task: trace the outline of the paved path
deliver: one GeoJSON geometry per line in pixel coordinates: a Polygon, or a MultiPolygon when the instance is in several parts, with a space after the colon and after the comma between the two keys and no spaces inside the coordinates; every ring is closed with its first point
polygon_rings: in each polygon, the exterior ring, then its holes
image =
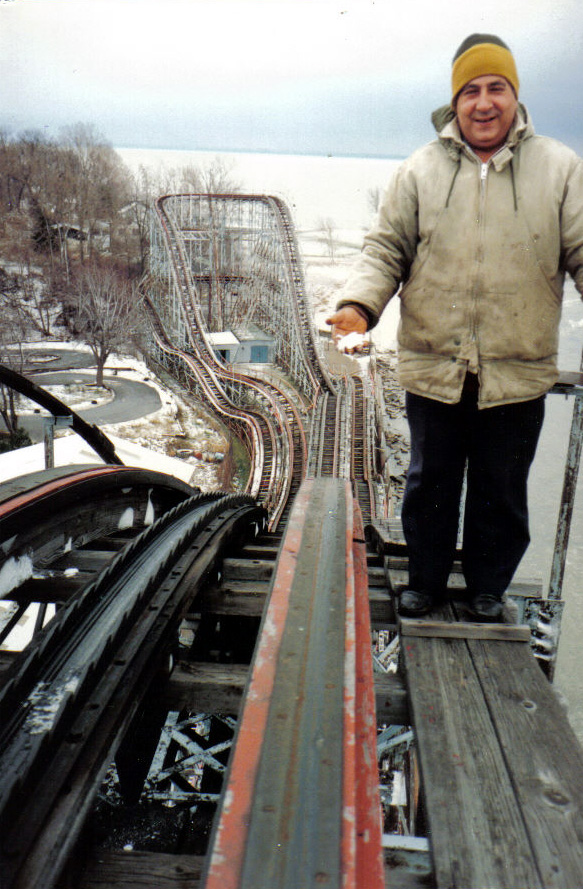
{"type": "MultiPolygon", "coordinates": [[[[44,348],[24,348],[24,374],[35,378],[40,372],[78,368],[95,368],[95,360],[91,352],[80,349],[66,349],[51,345],[44,348]]],[[[16,370],[18,367],[18,360],[10,363],[16,370]]]]}
{"type": "MultiPolygon", "coordinates": [[[[114,399],[106,404],[77,411],[80,416],[88,422],[99,426],[135,420],[155,412],[161,408],[162,402],[157,389],[143,382],[131,380],[105,373],[104,383],[114,391],[114,399]]],[[[52,361],[38,362],[39,354],[36,350],[30,353],[35,359],[34,364],[26,367],[26,373],[41,387],[71,383],[77,380],[86,383],[94,382],[95,371],[81,369],[91,367],[95,363],[90,353],[59,349],[46,349],[44,354],[58,356],[52,361]],[[62,366],[80,369],[76,370],[57,370],[62,366]],[[50,371],[40,369],[50,367],[50,371]]],[[[34,415],[21,416],[20,425],[28,431],[33,442],[43,441],[44,423],[42,417],[34,415]]]]}

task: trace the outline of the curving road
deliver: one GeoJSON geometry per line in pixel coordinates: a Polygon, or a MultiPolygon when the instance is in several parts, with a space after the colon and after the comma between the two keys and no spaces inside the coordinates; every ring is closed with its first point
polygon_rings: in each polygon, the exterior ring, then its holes
{"type": "MultiPolygon", "coordinates": [[[[113,400],[105,404],[77,411],[80,416],[89,423],[99,426],[135,420],[155,412],[161,408],[162,403],[158,390],[144,382],[130,380],[107,373],[103,381],[114,393],[113,400]]],[[[25,374],[32,377],[39,386],[62,385],[78,381],[85,383],[94,381],[95,373],[85,369],[95,365],[90,353],[55,349],[50,348],[41,354],[48,356],[46,361],[39,360],[41,352],[36,350],[27,353],[33,360],[25,364],[25,374]]],[[[20,418],[20,426],[27,430],[33,442],[43,441],[44,423],[41,415],[25,415],[20,418]]]]}

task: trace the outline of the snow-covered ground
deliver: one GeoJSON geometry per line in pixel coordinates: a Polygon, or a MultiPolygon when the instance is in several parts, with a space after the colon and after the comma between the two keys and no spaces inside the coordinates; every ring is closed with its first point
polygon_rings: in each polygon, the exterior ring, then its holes
{"type": "MultiPolygon", "coordinates": [[[[205,490],[212,490],[220,487],[217,471],[227,446],[226,440],[207,414],[191,402],[169,390],[142,362],[128,356],[112,355],[106,365],[106,375],[115,371],[117,377],[144,382],[159,392],[162,407],[156,412],[134,421],[102,426],[102,431],[112,440],[121,459],[126,464],[168,473],[205,490]]],[[[44,445],[42,443],[0,455],[0,482],[44,468],[44,445]]],[[[47,390],[77,411],[105,403],[113,397],[111,390],[94,388],[91,384],[77,383],[73,385],[46,386],[47,390]]],[[[100,459],[80,437],[68,430],[56,434],[54,466],[65,466],[74,463],[100,463],[100,459]]],[[[50,341],[27,344],[27,350],[33,349],[49,354],[52,348],[86,350],[81,344],[50,341]]],[[[33,411],[37,405],[23,398],[22,413],[33,411]]]]}
{"type": "MultiPolygon", "coordinates": [[[[321,231],[299,231],[298,236],[299,247],[304,260],[307,289],[312,303],[315,323],[319,330],[329,330],[326,320],[333,311],[344,284],[361,249],[364,232],[362,229],[339,229],[332,232],[333,245],[329,244],[321,231]]],[[[389,305],[383,314],[379,323],[371,333],[371,340],[379,352],[386,352],[396,348],[396,335],[398,323],[398,300],[394,299],[389,305]]]]}
{"type": "MultiPolygon", "coordinates": [[[[102,426],[102,430],[114,443],[117,451],[124,463],[166,472],[204,490],[220,488],[218,470],[228,444],[218,426],[204,410],[166,386],[142,362],[124,355],[112,355],[106,365],[106,374],[115,372],[118,377],[144,382],[158,390],[162,404],[160,410],[139,420],[102,426]]],[[[304,264],[308,297],[312,305],[315,324],[320,330],[330,330],[325,322],[332,312],[351,267],[362,245],[363,229],[337,229],[332,228],[327,234],[317,229],[298,232],[299,247],[304,264]]],[[[111,390],[94,387],[89,380],[86,384],[80,383],[47,387],[49,391],[78,412],[113,399],[111,390]]],[[[39,444],[0,456],[0,482],[44,468],[44,444],[39,444]]],[[[55,466],[101,461],[86,443],[71,431],[57,432],[55,443],[55,466]]],[[[395,346],[396,314],[390,307],[371,337],[381,352],[395,346]]],[[[27,344],[27,350],[39,350],[39,366],[51,370],[50,348],[88,350],[83,344],[44,340],[27,344]]],[[[37,406],[23,398],[21,409],[23,413],[33,412],[37,406]]]]}

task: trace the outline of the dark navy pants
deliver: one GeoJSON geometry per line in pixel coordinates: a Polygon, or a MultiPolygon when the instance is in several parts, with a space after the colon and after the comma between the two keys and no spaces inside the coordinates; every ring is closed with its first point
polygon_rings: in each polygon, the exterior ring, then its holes
{"type": "Polygon", "coordinates": [[[402,510],[403,528],[409,551],[409,584],[411,589],[439,597],[445,592],[456,549],[464,473],[467,464],[467,485],[463,526],[462,562],[467,588],[471,596],[486,592],[500,597],[508,586],[529,543],[527,481],[544,417],[544,398],[477,410],[477,386],[465,386],[460,404],[451,405],[407,393],[406,404],[411,437],[411,458],[402,510]]]}

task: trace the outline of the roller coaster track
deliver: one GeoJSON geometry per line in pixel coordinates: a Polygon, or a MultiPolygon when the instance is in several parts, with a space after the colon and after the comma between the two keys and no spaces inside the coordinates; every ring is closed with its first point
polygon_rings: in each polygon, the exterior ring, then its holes
{"type": "Polygon", "coordinates": [[[130,885],[133,879],[151,889],[167,884],[181,889],[313,885],[380,887],[383,881],[379,836],[374,714],[366,560],[360,502],[367,522],[374,513],[374,445],[363,429],[369,422],[363,385],[351,378],[331,381],[318,356],[290,217],[280,200],[263,197],[285,245],[286,270],[298,299],[293,303],[309,380],[310,405],[290,395],[289,384],[226,367],[210,346],[180,235],[166,197],[156,205],[180,302],[184,338],[168,332],[156,305],[147,300],[153,332],[152,357],[219,416],[246,448],[251,466],[244,495],[203,494],[167,476],[120,466],[75,467],[36,474],[0,487],[0,594],[5,603],[0,619],[0,750],[0,889],[52,889],[73,883],[81,889],[130,885]],[[155,818],[161,841],[127,854],[109,836],[114,827],[140,849],[144,830],[135,824],[137,805],[140,817],[155,818]],[[279,856],[262,867],[271,839],[278,847],[291,829],[295,838],[286,855],[285,882],[274,882],[279,856]],[[231,817],[228,801],[243,787],[246,794],[248,837],[231,817]],[[256,774],[263,789],[257,796],[246,778],[249,743],[260,756],[256,774]],[[35,621],[27,647],[18,654],[10,640],[27,619],[35,621]],[[254,715],[250,703],[261,699],[281,710],[260,728],[267,711],[254,715]],[[325,739],[316,749],[300,742],[325,726],[325,739]],[[321,676],[319,665],[325,651],[335,652],[321,676]],[[285,749],[285,770],[274,773],[273,765],[285,749]],[[292,818],[280,793],[293,793],[292,818]],[[269,823],[270,806],[285,822],[269,823]],[[361,435],[367,442],[355,451],[351,440],[361,435]],[[316,697],[324,722],[310,709],[316,697]],[[262,793],[274,797],[261,808],[262,793]],[[315,830],[305,833],[304,816],[315,830]],[[315,808],[312,787],[320,787],[315,808]],[[287,733],[289,723],[304,729],[287,733]]]}
{"type": "MultiPolygon", "coordinates": [[[[115,759],[119,792],[128,805],[140,798],[156,811],[167,812],[166,831],[179,813],[155,806],[168,805],[199,812],[189,831],[208,823],[218,803],[225,759],[233,742],[234,720],[216,716],[214,730],[200,710],[217,673],[208,654],[235,660],[236,668],[222,668],[228,683],[244,683],[266,592],[280,543],[273,535],[264,536],[268,514],[249,496],[199,494],[167,476],[116,466],[57,469],[21,479],[1,489],[0,530],[6,557],[15,585],[3,591],[18,611],[5,616],[4,640],[33,603],[56,603],[56,615],[44,626],[41,618],[29,646],[19,655],[4,656],[0,693],[0,884],[3,889],[49,889],[66,876],[82,887],[89,875],[73,877],[81,863],[93,857],[95,801],[110,763],[115,759]],[[194,781],[185,761],[199,764],[203,781],[194,781]],[[192,668],[203,681],[192,680],[192,668]]],[[[283,603],[292,594],[289,584],[302,589],[309,564],[321,566],[323,584],[330,583],[330,603],[337,601],[339,575],[357,557],[359,597],[367,596],[361,527],[353,529],[353,503],[348,482],[326,489],[315,479],[298,499],[285,540],[296,571],[295,582],[280,559],[279,574],[270,580],[283,603]],[[338,535],[345,509],[349,525],[338,535]],[[341,551],[330,560],[332,540],[341,551]],[[293,555],[301,540],[306,553],[293,555]]],[[[325,765],[327,781],[339,782],[329,801],[336,839],[324,832],[321,868],[333,866],[335,843],[342,844],[341,870],[357,888],[356,873],[371,861],[356,862],[351,810],[373,837],[379,820],[354,783],[325,765]],[[337,821],[336,793],[347,821],[337,821]]],[[[164,853],[141,859],[104,855],[116,875],[102,878],[105,885],[124,884],[143,862],[151,876],[138,878],[153,889],[176,868],[204,866],[201,858],[164,853]]],[[[290,643],[310,618],[310,583],[303,594],[307,611],[290,608],[290,643]]],[[[324,699],[334,687],[336,671],[346,661],[341,648],[321,679],[324,699]]],[[[355,720],[355,675],[349,674],[344,697],[345,719],[355,720]]],[[[313,755],[308,744],[293,782],[300,797],[313,755]]],[[[331,631],[337,633],[357,612],[350,597],[331,631]]],[[[316,635],[298,661],[298,667],[314,658],[323,643],[316,635]]],[[[336,705],[331,699],[329,729],[338,746],[336,705]]],[[[264,656],[255,654],[254,680],[262,682],[264,656]]],[[[289,656],[282,641],[283,683],[289,656]]],[[[297,720],[309,718],[298,698],[297,720]]],[[[264,618],[281,628],[281,619],[272,613],[264,618]]],[[[302,853],[311,869],[310,840],[302,853]]],[[[260,886],[253,874],[241,886],[260,886]]],[[[226,708],[237,712],[238,696],[226,708]]],[[[294,747],[289,747],[290,765],[295,761],[294,747]]],[[[374,752],[373,724],[368,742],[374,752]]],[[[199,879],[179,885],[199,886],[199,879]]],[[[319,598],[325,614],[331,607],[319,598]]]]}
{"type": "Polygon", "coordinates": [[[177,629],[200,585],[215,568],[224,549],[258,533],[265,523],[265,513],[249,496],[201,495],[154,473],[107,466],[57,474],[51,481],[30,479],[28,489],[5,497],[0,515],[0,534],[10,528],[13,564],[34,564],[27,583],[18,587],[17,598],[21,609],[33,601],[58,600],[58,612],[6,671],[0,695],[0,827],[2,839],[2,886],[51,886],[68,858],[102,778],[109,757],[130,725],[143,693],[174,651],[177,629]],[[60,516],[58,535],[51,523],[46,514],[60,516]]]}
{"type": "MultiPolygon", "coordinates": [[[[251,415],[256,426],[256,435],[250,440],[246,433],[243,437],[253,466],[251,477],[256,482],[247,489],[259,497],[270,513],[271,529],[275,528],[303,477],[314,474],[348,477],[351,467],[341,466],[339,450],[352,436],[353,429],[347,418],[349,407],[356,397],[349,386],[337,381],[333,384],[320,359],[306,296],[306,290],[292,222],[285,204],[277,198],[239,195],[205,196],[208,201],[263,202],[273,213],[284,249],[285,266],[294,297],[291,302],[304,351],[303,362],[310,375],[315,411],[310,427],[312,456],[310,469],[306,468],[307,455],[305,421],[292,399],[279,387],[235,370],[218,359],[208,339],[195,284],[185,252],[183,238],[174,205],[186,196],[161,197],[156,203],[156,210],[165,239],[175,284],[178,292],[189,350],[180,349],[172,342],[154,305],[149,301],[155,320],[158,346],[164,355],[179,358],[193,372],[206,399],[231,423],[238,417],[237,428],[248,425],[251,415]],[[326,405],[327,420],[317,420],[322,400],[326,405]],[[270,443],[266,454],[257,439],[270,443]],[[338,387],[343,388],[343,398],[335,394],[338,387]]],[[[373,510],[372,463],[374,455],[368,441],[359,462],[360,472],[365,474],[360,481],[359,493],[366,498],[365,515],[369,521],[373,510]],[[370,461],[365,469],[363,461],[370,461]]]]}
{"type": "MultiPolygon", "coordinates": [[[[179,359],[197,381],[209,403],[223,416],[240,429],[253,423],[256,433],[250,441],[248,435],[244,435],[250,458],[253,462],[252,481],[249,491],[263,502],[270,512],[272,527],[276,526],[289,500],[290,494],[296,491],[305,472],[306,440],[303,423],[296,406],[283,390],[272,382],[254,378],[227,367],[218,360],[207,339],[191,279],[188,272],[179,236],[165,207],[167,198],[158,200],[156,205],[166,239],[176,284],[182,297],[182,307],[188,323],[187,328],[192,350],[188,353],[173,346],[151,301],[149,305],[155,319],[157,342],[164,355],[179,359]]],[[[295,253],[289,252],[290,271],[295,275],[294,281],[302,281],[299,271],[294,271],[298,265],[295,253]]],[[[301,316],[304,327],[310,327],[305,310],[301,316]]],[[[291,246],[295,241],[288,230],[286,236],[291,246]]],[[[314,385],[319,386],[321,382],[315,380],[314,385]]]]}
{"type": "MultiPolygon", "coordinates": [[[[165,240],[191,351],[185,352],[171,342],[156,307],[149,301],[156,323],[157,341],[164,355],[180,356],[195,373],[206,399],[222,414],[233,421],[237,407],[244,412],[237,415],[243,424],[248,423],[250,400],[256,409],[255,422],[261,426],[261,438],[272,443],[267,455],[257,445],[257,436],[251,441],[244,436],[253,469],[250,477],[263,480],[248,490],[261,496],[273,519],[271,527],[275,528],[290,498],[305,475],[327,475],[347,477],[354,467],[348,455],[349,467],[341,466],[339,450],[352,436],[353,428],[346,417],[356,396],[350,386],[339,381],[332,383],[320,360],[307,304],[305,286],[292,223],[284,203],[278,199],[253,196],[206,196],[209,201],[262,201],[272,209],[283,244],[287,274],[292,283],[294,297],[291,301],[304,350],[303,361],[309,371],[314,395],[312,421],[310,425],[310,466],[307,465],[305,421],[293,401],[280,388],[236,371],[219,360],[209,342],[195,286],[187,258],[174,204],[187,196],[161,197],[156,203],[156,209],[165,240]],[[275,442],[283,439],[288,442],[294,440],[286,454],[279,454],[275,442]],[[274,478],[279,478],[279,484],[274,487],[274,478]],[[327,418],[319,417],[323,409],[327,418]],[[269,491],[270,502],[264,500],[269,491]],[[283,473],[286,461],[291,461],[283,473]],[[344,395],[336,394],[339,387],[344,395]],[[281,405],[285,415],[281,418],[281,405]]],[[[372,468],[362,462],[375,460],[368,440],[358,462],[361,476],[358,493],[366,498],[365,516],[371,520],[372,468]]],[[[359,429],[366,430],[361,417],[359,429]]]]}
{"type": "Polygon", "coordinates": [[[316,388],[329,391],[334,391],[335,386],[329,374],[322,363],[316,342],[314,327],[309,306],[307,302],[306,288],[301,263],[299,259],[297,244],[293,223],[289,210],[285,203],[279,198],[271,197],[267,199],[274,208],[278,226],[282,234],[283,241],[286,246],[285,255],[290,277],[293,282],[296,298],[293,303],[296,309],[300,328],[302,332],[301,342],[305,344],[307,356],[306,360],[314,375],[316,388]]]}
{"type": "MultiPolygon", "coordinates": [[[[366,548],[365,531],[399,566],[403,548],[377,520],[386,508],[378,480],[375,404],[368,375],[331,379],[320,361],[289,213],[280,200],[263,196],[205,196],[213,228],[227,201],[267,208],[278,234],[285,278],[291,283],[294,336],[302,346],[282,350],[283,366],[303,398],[290,394],[290,381],[238,371],[217,358],[209,342],[197,287],[210,270],[195,274],[185,246],[186,235],[209,238],[189,218],[181,222],[183,196],[165,197],[156,206],[179,304],[173,326],[158,304],[148,300],[153,332],[152,359],[167,368],[181,385],[216,412],[245,446],[251,467],[244,494],[204,494],[166,475],[122,466],[109,442],[56,399],[23,381],[0,376],[59,416],[69,416],[108,465],[47,470],[0,485],[0,889],[161,889],[295,889],[325,885],[335,889],[381,889],[385,884],[379,806],[378,744],[414,769],[409,709],[401,686],[372,671],[371,623],[397,633],[384,562],[366,548]],[[390,725],[377,738],[376,718],[390,725]],[[28,628],[26,646],[14,639],[28,628]]],[[[409,873],[395,885],[455,885],[459,860],[453,855],[453,875],[409,873]]],[[[575,786],[560,783],[550,796],[549,844],[555,853],[555,821],[575,786]]],[[[248,272],[221,268],[217,241],[212,243],[216,272],[239,286],[248,272]]],[[[567,817],[567,858],[576,859],[581,835],[567,817]]],[[[407,796],[408,827],[414,831],[419,814],[413,781],[407,796]]],[[[394,652],[397,637],[374,663],[384,671],[394,652]]],[[[259,316],[275,330],[279,319],[264,305],[259,316]]],[[[435,723],[431,677],[428,725],[435,723]]],[[[538,707],[529,699],[522,702],[528,719],[538,707]]],[[[251,311],[256,297],[235,295],[251,311]]],[[[448,766],[459,774],[457,746],[448,766]]]]}
{"type": "Polygon", "coordinates": [[[381,514],[381,510],[377,503],[377,490],[374,485],[371,476],[371,471],[375,464],[372,428],[374,418],[368,415],[373,400],[364,393],[365,383],[362,378],[354,377],[351,380],[354,407],[352,423],[351,471],[350,476],[353,480],[354,492],[361,509],[365,525],[369,524],[373,518],[381,514]]]}
{"type": "Polygon", "coordinates": [[[215,410],[245,445],[252,467],[247,486],[247,492],[257,497],[270,513],[270,528],[276,527],[292,493],[299,487],[306,458],[306,443],[303,425],[295,406],[282,390],[270,383],[262,382],[233,371],[229,375],[223,367],[208,364],[196,355],[174,348],[170,343],[154,307],[148,303],[156,334],[156,341],[164,364],[187,389],[197,388],[200,398],[215,410]],[[223,384],[236,382],[247,391],[247,406],[245,410],[231,402],[223,384]],[[256,410],[252,409],[250,403],[254,395],[256,410]]]}
{"type": "MultiPolygon", "coordinates": [[[[185,252],[183,234],[177,219],[181,201],[199,198],[211,207],[215,204],[220,206],[234,202],[238,204],[261,204],[268,209],[275,223],[281,247],[283,269],[289,283],[289,308],[294,318],[293,330],[301,355],[302,368],[309,380],[308,391],[312,399],[319,390],[334,391],[334,382],[322,362],[316,342],[311,310],[308,304],[305,283],[293,225],[288,209],[282,200],[271,196],[245,195],[234,194],[230,195],[176,195],[161,197],[156,201],[155,208],[172,260],[173,274],[186,313],[192,315],[195,323],[188,328],[202,359],[217,364],[217,358],[209,343],[194,280],[185,252]]],[[[277,331],[278,320],[271,307],[261,313],[261,322],[271,331],[277,331]]],[[[214,237],[212,227],[205,233],[214,237]]]]}

